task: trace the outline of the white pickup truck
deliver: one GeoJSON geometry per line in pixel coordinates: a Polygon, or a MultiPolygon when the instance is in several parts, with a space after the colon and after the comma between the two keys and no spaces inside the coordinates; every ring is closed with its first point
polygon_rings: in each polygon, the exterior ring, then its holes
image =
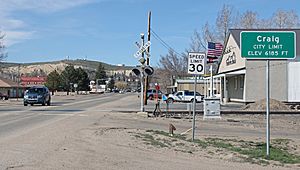
{"type": "MultiPolygon", "coordinates": [[[[187,90],[183,91],[179,91],[173,94],[169,94],[168,97],[167,101],[168,103],[179,102],[193,102],[194,98],[194,91],[190,91],[187,90]]],[[[202,101],[204,96],[197,92],[196,93],[196,102],[200,102],[202,101]]]]}

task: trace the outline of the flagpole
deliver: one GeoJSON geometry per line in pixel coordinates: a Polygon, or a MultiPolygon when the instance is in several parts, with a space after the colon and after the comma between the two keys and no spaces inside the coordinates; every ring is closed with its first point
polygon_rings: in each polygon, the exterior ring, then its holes
{"type": "Polygon", "coordinates": [[[223,47],[224,46],[220,43],[208,42],[208,46],[207,57],[210,56],[212,57],[211,61],[209,60],[210,64],[211,63],[210,67],[210,71],[211,75],[210,76],[211,81],[210,82],[210,90],[211,88],[210,94],[209,94],[211,98],[214,96],[213,81],[213,64],[212,64],[215,58],[216,58],[222,55],[223,47]]]}
{"type": "Polygon", "coordinates": [[[210,65],[210,69],[211,77],[210,75],[211,79],[210,88],[211,89],[210,94],[211,99],[212,98],[214,94],[213,91],[213,71],[212,64],[210,65]]]}

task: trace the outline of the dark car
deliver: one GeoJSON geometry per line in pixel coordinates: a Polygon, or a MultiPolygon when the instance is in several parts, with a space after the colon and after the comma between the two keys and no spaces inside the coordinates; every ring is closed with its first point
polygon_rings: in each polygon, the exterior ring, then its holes
{"type": "Polygon", "coordinates": [[[47,87],[43,86],[34,86],[26,90],[26,91],[24,95],[24,106],[27,106],[28,104],[32,105],[35,104],[42,104],[43,106],[47,104],[50,107],[51,99],[50,93],[47,87]]]}
{"type": "Polygon", "coordinates": [[[161,99],[162,98],[162,94],[163,94],[159,89],[157,93],[156,94],[156,89],[150,89],[148,90],[147,91],[147,99],[150,99],[151,100],[155,98],[157,94],[159,96],[157,97],[161,99]]]}
{"type": "Polygon", "coordinates": [[[8,98],[8,95],[5,94],[0,92],[0,99],[4,100],[8,100],[9,96],[8,98]]]}

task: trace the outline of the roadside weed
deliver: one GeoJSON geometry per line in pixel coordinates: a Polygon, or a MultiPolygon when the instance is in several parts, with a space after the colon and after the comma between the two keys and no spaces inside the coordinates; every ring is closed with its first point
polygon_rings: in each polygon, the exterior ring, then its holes
{"type": "Polygon", "coordinates": [[[266,155],[266,144],[261,142],[248,141],[242,140],[233,139],[213,138],[193,139],[195,140],[187,139],[186,135],[175,134],[171,137],[167,132],[155,130],[147,130],[145,134],[137,133],[139,134],[133,135],[137,138],[140,138],[148,144],[157,147],[164,148],[162,147],[172,148],[176,151],[193,154],[191,153],[195,153],[190,149],[194,148],[196,153],[197,150],[202,149],[211,148],[206,150],[208,154],[212,155],[216,152],[220,152],[225,154],[234,153],[241,156],[242,159],[247,162],[263,165],[268,165],[271,163],[268,161],[275,161],[274,165],[295,164],[300,164],[300,156],[292,152],[293,148],[290,144],[291,140],[289,139],[272,139],[270,149],[270,155],[268,158],[266,155]]]}

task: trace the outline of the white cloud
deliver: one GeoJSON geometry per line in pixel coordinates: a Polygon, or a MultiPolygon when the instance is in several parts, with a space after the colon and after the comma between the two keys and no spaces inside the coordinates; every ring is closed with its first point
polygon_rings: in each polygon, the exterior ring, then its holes
{"type": "Polygon", "coordinates": [[[0,7],[1,11],[12,12],[10,11],[21,10],[31,10],[41,12],[51,12],[66,9],[82,5],[94,2],[96,2],[96,0],[0,0],[1,5],[0,7]]]}
{"type": "Polygon", "coordinates": [[[21,42],[25,40],[32,39],[32,38],[34,34],[33,30],[32,32],[20,31],[6,31],[5,34],[4,45],[6,46],[10,46],[17,43],[21,42]]]}
{"type": "Polygon", "coordinates": [[[89,3],[103,1],[101,0],[0,0],[0,30],[6,35],[5,40],[5,45],[8,46],[33,38],[33,36],[35,31],[21,19],[19,18],[12,17],[12,14],[17,11],[27,11],[39,13],[51,13],[62,10],[71,8],[89,3]]]}

